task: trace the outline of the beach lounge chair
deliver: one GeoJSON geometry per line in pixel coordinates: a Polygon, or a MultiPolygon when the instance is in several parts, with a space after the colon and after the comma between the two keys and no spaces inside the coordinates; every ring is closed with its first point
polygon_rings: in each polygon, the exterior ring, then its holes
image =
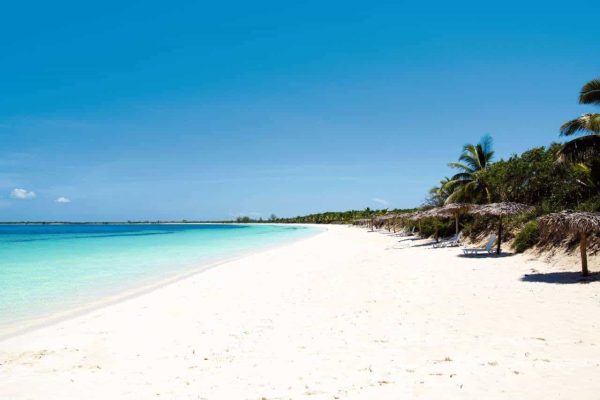
{"type": "Polygon", "coordinates": [[[470,255],[482,253],[486,253],[491,254],[495,252],[495,250],[493,247],[497,239],[496,235],[492,234],[486,244],[483,248],[464,248],[462,252],[466,255],[470,255]]]}
{"type": "Polygon", "coordinates": [[[405,230],[399,233],[398,236],[403,237],[409,236],[413,236],[416,228],[414,226],[411,231],[407,231],[405,230]]]}
{"type": "Polygon", "coordinates": [[[460,245],[461,239],[462,241],[462,231],[454,235],[454,236],[447,240],[442,241],[433,245],[433,249],[434,248],[455,247],[460,245]]]}

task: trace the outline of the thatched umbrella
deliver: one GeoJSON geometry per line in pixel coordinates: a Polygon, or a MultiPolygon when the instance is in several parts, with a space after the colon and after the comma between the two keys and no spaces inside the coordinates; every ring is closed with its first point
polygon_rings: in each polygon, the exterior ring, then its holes
{"type": "Polygon", "coordinates": [[[370,219],[364,218],[362,219],[357,219],[352,222],[354,224],[352,225],[368,226],[370,219]]]}
{"type": "Polygon", "coordinates": [[[474,206],[469,212],[476,215],[483,215],[494,216],[499,218],[497,246],[496,254],[500,254],[502,235],[502,218],[505,216],[518,214],[532,211],[533,208],[524,204],[511,202],[501,202],[499,203],[494,203],[474,206]]]}
{"type": "Polygon", "coordinates": [[[419,233],[421,233],[421,219],[424,218],[424,211],[416,211],[411,213],[405,214],[402,217],[407,220],[417,222],[419,227],[419,233]]]}
{"type": "Polygon", "coordinates": [[[389,223],[397,217],[397,215],[395,214],[385,214],[387,215],[378,216],[376,219],[381,226],[385,225],[387,230],[390,231],[391,227],[389,223]]]}
{"type": "MultiPolygon", "coordinates": [[[[421,214],[421,219],[426,218],[444,218],[448,216],[442,211],[444,210],[440,207],[436,207],[425,211],[421,214]]],[[[435,233],[434,235],[436,242],[439,240],[439,227],[436,223],[435,226],[435,233]]]]}
{"type": "Polygon", "coordinates": [[[446,216],[447,217],[454,217],[455,221],[455,232],[457,236],[459,232],[459,219],[460,215],[467,212],[472,208],[472,204],[462,203],[450,203],[439,209],[438,215],[442,217],[446,216]]]}
{"type": "Polygon", "coordinates": [[[589,275],[587,263],[587,240],[589,235],[595,232],[600,232],[600,213],[563,211],[562,212],[546,215],[538,219],[540,231],[546,236],[553,232],[563,233],[567,232],[579,237],[580,241],[580,249],[582,272],[583,277],[589,275]]]}
{"type": "MultiPolygon", "coordinates": [[[[407,215],[406,219],[418,222],[419,229],[419,233],[421,233],[422,229],[421,228],[421,222],[423,219],[430,218],[439,217],[438,210],[439,212],[440,208],[434,208],[429,210],[421,211],[417,211],[407,215]]],[[[436,240],[437,238],[437,231],[436,233],[436,240]]]]}

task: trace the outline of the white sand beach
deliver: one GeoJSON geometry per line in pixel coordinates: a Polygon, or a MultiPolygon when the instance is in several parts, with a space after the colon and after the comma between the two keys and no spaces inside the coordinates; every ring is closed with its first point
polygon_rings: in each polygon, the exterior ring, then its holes
{"type": "MultiPolygon", "coordinates": [[[[572,266],[573,274],[560,274],[559,267],[518,255],[493,258],[460,258],[458,248],[432,249],[415,240],[410,248],[397,249],[399,238],[346,226],[329,226],[327,231],[308,239],[254,254],[135,297],[0,342],[0,399],[366,399],[599,399],[600,387],[600,282],[577,283],[578,265],[572,266]]],[[[597,260],[589,268],[598,270],[597,260]]]]}

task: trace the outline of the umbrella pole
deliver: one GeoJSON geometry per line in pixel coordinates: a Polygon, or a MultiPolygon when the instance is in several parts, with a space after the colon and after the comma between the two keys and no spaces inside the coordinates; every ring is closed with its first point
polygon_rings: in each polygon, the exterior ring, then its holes
{"type": "Polygon", "coordinates": [[[586,249],[587,245],[587,236],[585,233],[581,233],[580,240],[580,252],[581,256],[582,272],[582,276],[589,276],[589,274],[587,262],[587,253],[586,249]]]}
{"type": "Polygon", "coordinates": [[[459,215],[457,214],[455,214],[455,232],[458,237],[459,229],[459,215]]]}
{"type": "Polygon", "coordinates": [[[496,253],[499,254],[500,254],[501,250],[502,230],[503,230],[502,223],[502,218],[500,215],[499,220],[498,234],[497,243],[497,248],[496,253]]]}

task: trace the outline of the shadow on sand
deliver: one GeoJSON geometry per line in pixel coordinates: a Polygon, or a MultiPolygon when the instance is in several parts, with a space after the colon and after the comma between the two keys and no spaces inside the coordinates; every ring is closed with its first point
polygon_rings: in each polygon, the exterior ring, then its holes
{"type": "Polygon", "coordinates": [[[515,255],[514,253],[502,253],[498,254],[494,253],[490,254],[490,253],[468,254],[464,254],[461,250],[461,254],[457,254],[457,257],[468,258],[472,259],[495,258],[500,258],[511,257],[515,255]]]}
{"type": "Polygon", "coordinates": [[[411,247],[422,247],[433,246],[431,245],[438,243],[434,241],[429,241],[431,242],[427,242],[418,244],[411,245],[411,247]]]}
{"type": "Polygon", "coordinates": [[[552,272],[548,273],[538,273],[526,274],[521,277],[521,281],[526,282],[536,282],[556,284],[585,284],[596,281],[600,281],[600,273],[594,273],[587,277],[583,277],[580,272],[552,272]]]}

